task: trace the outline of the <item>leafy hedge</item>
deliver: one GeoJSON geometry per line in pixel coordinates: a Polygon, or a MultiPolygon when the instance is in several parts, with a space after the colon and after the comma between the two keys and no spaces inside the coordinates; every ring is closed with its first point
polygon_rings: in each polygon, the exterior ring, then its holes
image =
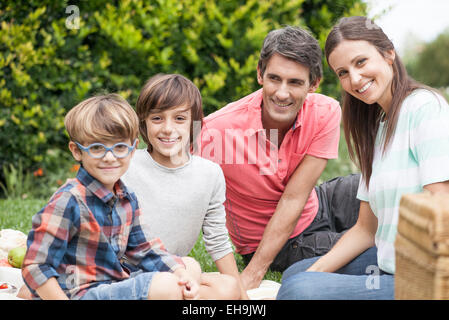
{"type": "MultiPolygon", "coordinates": [[[[141,87],[146,79],[159,72],[183,74],[194,81],[202,92],[206,114],[257,89],[256,68],[260,47],[268,31],[286,24],[308,26],[323,45],[330,27],[340,16],[365,13],[365,7],[361,0],[264,0],[232,1],[209,0],[105,1],[20,1],[8,0],[0,3],[0,167],[20,162],[29,170],[57,168],[60,162],[69,158],[66,146],[68,141],[63,125],[64,114],[77,103],[89,96],[103,92],[118,92],[134,106],[141,87]],[[77,12],[69,8],[79,10],[79,20],[74,20],[77,12]],[[71,29],[78,22],[79,28],[71,29]]],[[[327,94],[339,97],[335,79],[327,70],[321,90],[327,94]]]]}

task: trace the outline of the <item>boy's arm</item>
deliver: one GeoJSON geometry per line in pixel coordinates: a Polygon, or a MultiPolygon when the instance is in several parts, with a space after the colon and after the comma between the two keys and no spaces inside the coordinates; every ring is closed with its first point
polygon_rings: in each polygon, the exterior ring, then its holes
{"type": "Polygon", "coordinates": [[[227,274],[235,277],[239,283],[241,295],[241,299],[245,300],[249,300],[249,298],[246,291],[239,273],[233,253],[229,253],[222,258],[218,260],[215,261],[215,263],[219,272],[223,274],[227,274]]]}
{"type": "Polygon", "coordinates": [[[221,168],[217,166],[217,171],[215,189],[209,204],[208,210],[205,216],[205,220],[203,223],[203,236],[206,248],[214,261],[220,273],[227,274],[235,277],[240,285],[241,291],[241,297],[244,299],[248,299],[248,297],[242,283],[233,252],[226,226],[226,212],[223,204],[226,199],[225,195],[226,189],[224,176],[221,168]]]}
{"type": "Polygon", "coordinates": [[[45,283],[36,289],[36,291],[40,297],[41,299],[46,300],[70,300],[69,299],[59,285],[56,279],[57,278],[51,277],[53,278],[48,279],[45,283]]]}
{"type": "Polygon", "coordinates": [[[215,181],[213,191],[210,196],[207,210],[202,225],[203,238],[206,250],[214,261],[216,261],[233,252],[232,246],[229,237],[228,230],[226,226],[226,213],[224,203],[226,200],[226,187],[225,180],[222,169],[218,165],[214,164],[214,170],[204,178],[210,180],[215,177],[215,181]]]}
{"type": "Polygon", "coordinates": [[[54,196],[45,207],[32,218],[32,228],[28,235],[27,246],[27,252],[24,259],[22,270],[22,274],[24,281],[34,294],[37,289],[42,286],[50,279],[56,279],[59,275],[56,270],[65,254],[71,228],[73,227],[72,216],[73,209],[76,204],[76,200],[68,193],[64,192],[54,196]]]}

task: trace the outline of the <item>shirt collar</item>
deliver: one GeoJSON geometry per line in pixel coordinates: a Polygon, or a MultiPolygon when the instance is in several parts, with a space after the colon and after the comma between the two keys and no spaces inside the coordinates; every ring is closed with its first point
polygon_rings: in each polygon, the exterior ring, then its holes
{"type": "Polygon", "coordinates": [[[127,188],[121,180],[117,181],[114,186],[115,194],[107,189],[103,184],[93,177],[84,169],[82,165],[81,165],[76,177],[79,182],[83,185],[96,196],[105,203],[109,203],[111,200],[115,200],[116,197],[122,198],[127,197],[129,199],[129,192],[127,188]]]}
{"type": "MultiPolygon", "coordinates": [[[[253,128],[256,132],[264,130],[261,117],[262,113],[263,89],[258,89],[260,90],[256,91],[252,99],[248,101],[250,112],[251,110],[249,122],[250,128],[253,128]]],[[[302,125],[303,113],[302,111],[307,100],[307,96],[303,105],[300,109],[298,113],[295,121],[291,129],[294,130],[302,125]]]]}

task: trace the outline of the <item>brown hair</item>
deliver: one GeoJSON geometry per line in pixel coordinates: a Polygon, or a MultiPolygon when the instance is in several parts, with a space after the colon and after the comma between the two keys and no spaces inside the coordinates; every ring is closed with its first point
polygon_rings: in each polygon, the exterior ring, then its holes
{"type": "Polygon", "coordinates": [[[316,83],[316,81],[322,77],[322,51],[317,40],[307,31],[299,27],[287,26],[286,27],[269,32],[264,40],[258,63],[261,77],[264,73],[269,60],[276,53],[281,55],[286,58],[294,61],[309,68],[309,81],[311,85],[316,83]]]}
{"type": "Polygon", "coordinates": [[[138,136],[138,119],[136,113],[126,100],[117,94],[106,94],[108,95],[95,96],[81,102],[70,110],[65,117],[64,124],[71,140],[81,143],[100,142],[112,142],[121,139],[130,139],[132,143],[138,136]]]}
{"type": "MultiPolygon", "coordinates": [[[[414,90],[420,88],[432,89],[419,83],[407,75],[406,69],[397,53],[393,63],[393,77],[391,86],[392,100],[387,115],[378,104],[368,105],[344,91],[342,93],[342,119],[345,137],[350,157],[359,166],[368,187],[372,171],[375,139],[381,120],[385,120],[386,129],[383,133],[384,137],[383,152],[385,151],[394,134],[398,120],[400,108],[404,99],[414,90]]],[[[374,46],[383,57],[387,57],[387,53],[394,49],[393,43],[373,21],[365,17],[355,16],[341,19],[333,28],[327,38],[325,46],[325,54],[328,62],[329,56],[336,47],[344,40],[364,40],[374,46]]]]}
{"type": "Polygon", "coordinates": [[[137,101],[136,110],[139,120],[139,127],[140,133],[144,141],[148,146],[149,151],[152,151],[152,147],[149,141],[147,134],[146,120],[153,109],[164,110],[185,105],[191,109],[192,120],[190,126],[190,146],[192,147],[197,135],[201,129],[203,122],[202,98],[199,89],[190,80],[183,76],[178,74],[157,74],[149,79],[143,87],[137,101]],[[194,130],[194,121],[195,123],[195,133],[194,130]]]}

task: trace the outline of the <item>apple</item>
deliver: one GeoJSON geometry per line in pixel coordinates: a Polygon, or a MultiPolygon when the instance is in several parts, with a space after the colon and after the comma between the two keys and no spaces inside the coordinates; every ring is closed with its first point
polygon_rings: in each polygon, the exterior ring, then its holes
{"type": "Polygon", "coordinates": [[[13,267],[17,268],[21,268],[26,252],[26,248],[22,247],[17,247],[13,249],[11,249],[8,253],[8,261],[13,267]]]}

